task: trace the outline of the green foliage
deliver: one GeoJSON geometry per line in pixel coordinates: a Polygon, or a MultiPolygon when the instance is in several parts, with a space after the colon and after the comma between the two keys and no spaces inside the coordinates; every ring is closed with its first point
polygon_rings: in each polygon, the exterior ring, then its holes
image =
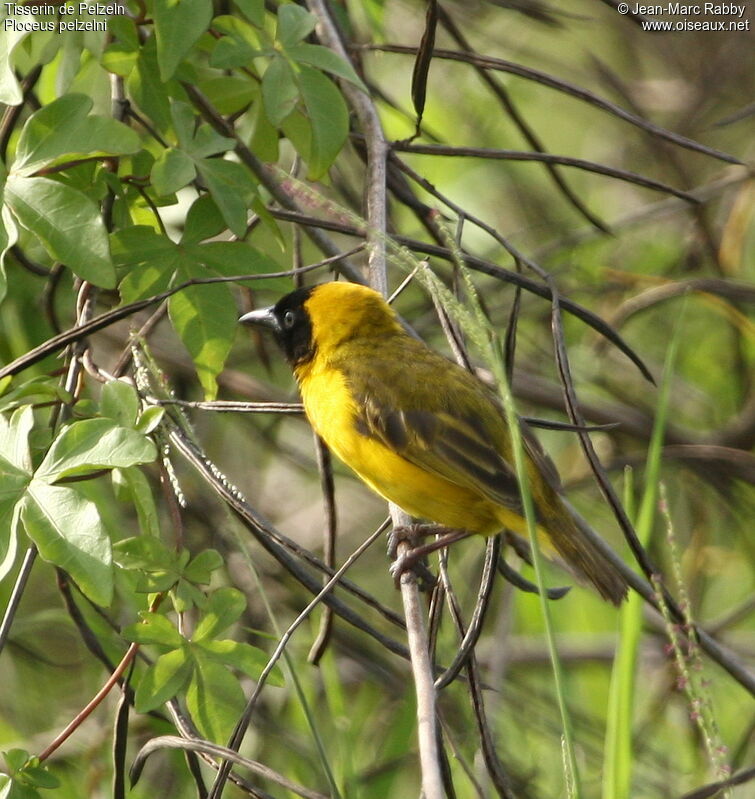
{"type": "Polygon", "coordinates": [[[100,605],[110,605],[113,587],[110,539],[103,525],[98,507],[74,485],[59,485],[68,479],[115,468],[125,469],[155,460],[156,450],[153,442],[135,430],[120,426],[111,419],[101,418],[76,421],[64,427],[51,443],[40,463],[33,469],[29,437],[34,425],[33,413],[29,405],[16,410],[9,419],[0,415],[0,471],[4,486],[0,504],[3,509],[0,538],[5,556],[3,575],[14,565],[8,553],[16,552],[16,540],[21,526],[38,548],[43,558],[68,572],[87,596],[100,605]]]}
{"type": "MultiPolygon", "coordinates": [[[[286,4],[280,7],[272,35],[262,4],[249,2],[241,9],[245,17],[221,16],[214,19],[211,0],[155,1],[149,5],[154,15],[154,32],[141,43],[132,20],[118,17],[110,21],[114,40],[99,57],[102,68],[126,80],[126,88],[137,107],[170,142],[156,143],[119,120],[93,113],[92,98],[74,91],[49,102],[26,119],[6,171],[2,171],[3,210],[0,225],[0,256],[16,242],[29,247],[38,242],[51,260],[62,263],[80,278],[107,289],[115,287],[114,255],[124,301],[148,295],[168,285],[170,274],[182,282],[210,276],[193,258],[168,258],[159,269],[146,271],[110,252],[106,227],[95,203],[70,181],[80,160],[122,156],[118,171],[97,168],[94,181],[104,181],[117,200],[115,205],[120,223],[111,235],[152,220],[142,201],[147,198],[152,206],[176,203],[176,193],[193,183],[211,196],[226,228],[244,239],[250,208],[261,212],[257,176],[228,155],[238,142],[216,132],[209,124],[195,125],[195,110],[189,105],[180,81],[195,79],[187,61],[208,49],[203,37],[210,26],[221,34],[210,49],[209,66],[202,66],[200,86],[216,104],[220,113],[237,112],[252,104],[258,120],[256,137],[266,139],[265,154],[277,159],[277,129],[298,108],[305,128],[295,143],[309,163],[310,177],[323,178],[344,144],[348,131],[348,114],[342,96],[325,72],[365,88],[351,66],[323,46],[302,43],[314,28],[315,17],[296,5],[286,4]],[[133,190],[135,173],[141,186],[148,158],[149,185],[145,193],[133,190]],[[243,68],[230,79],[220,70],[243,68]],[[247,66],[256,57],[259,65],[247,66]]],[[[208,399],[216,395],[215,379],[230,349],[234,332],[232,305],[227,287],[209,286],[200,291],[190,289],[171,300],[171,319],[194,360],[208,399]]],[[[158,228],[151,244],[159,256],[171,251],[172,241],[158,228]]],[[[5,100],[20,103],[12,73],[4,78],[5,100]]],[[[6,73],[12,67],[17,41],[11,36],[3,55],[6,73]]],[[[0,276],[0,300],[5,286],[4,276],[0,276]]]]}
{"type": "Polygon", "coordinates": [[[44,767],[40,765],[39,758],[30,755],[27,751],[20,749],[12,749],[2,753],[7,769],[7,773],[0,773],[0,798],[5,799],[40,799],[41,795],[37,789],[52,789],[60,786],[60,781],[44,767]]]}
{"type": "MultiPolygon", "coordinates": [[[[159,707],[179,693],[184,692],[192,719],[205,737],[221,744],[228,738],[243,707],[244,697],[240,685],[229,669],[238,671],[256,680],[265,666],[268,657],[260,650],[248,644],[216,637],[237,621],[246,605],[243,595],[233,588],[220,588],[207,597],[202,617],[189,641],[163,616],[153,613],[141,613],[141,623],[129,626],[123,632],[125,637],[137,643],[155,647],[161,654],[141,677],[136,690],[135,705],[137,712],[146,713],[159,707]]],[[[161,559],[142,549],[141,556],[133,556],[136,548],[133,544],[128,547],[128,562],[132,568],[134,563],[141,560],[153,576],[152,566],[161,559]]],[[[214,570],[219,564],[199,563],[200,556],[186,567],[185,577],[191,572],[203,582],[205,569],[214,570]]],[[[268,679],[272,685],[283,685],[281,673],[274,670],[268,679]]]]}
{"type": "MultiPolygon", "coordinates": [[[[558,286],[568,359],[578,400],[590,425],[618,424],[589,432],[614,487],[632,467],[623,502],[672,592],[685,600],[683,621],[650,626],[637,596],[617,614],[580,585],[544,612],[540,599],[496,582],[476,654],[481,700],[470,697],[470,672],[444,689],[437,704],[450,773],[458,797],[505,794],[491,775],[493,753],[521,796],[567,796],[576,761],[584,798],[681,796],[753,763],[751,696],[690,637],[694,618],[734,660],[751,649],[753,570],[752,404],[755,195],[748,169],[665,138],[658,124],[746,161],[751,151],[747,110],[753,90],[752,46],[738,35],[665,34],[662,41],[607,4],[578,0],[566,15],[553,4],[443,4],[435,53],[427,66],[424,115],[417,142],[447,149],[412,153],[412,59],[423,35],[426,4],[362,0],[326,4],[332,19],[318,22],[319,4],[254,0],[128,0],[128,14],[108,17],[106,31],[3,30],[0,42],[0,536],[0,742],[6,750],[0,797],[115,795],[141,741],[177,732],[169,714],[180,709],[195,734],[225,745],[249,697],[258,690],[244,747],[253,759],[320,794],[368,799],[420,794],[414,690],[401,650],[400,602],[382,553],[373,548],[346,575],[361,593],[337,586],[333,619],[320,608],[291,637],[265,688],[260,681],[274,646],[322,584],[320,531],[325,524],[311,433],[296,406],[292,377],[271,342],[237,326],[238,310],[264,306],[298,285],[330,279],[321,259],[341,278],[380,278],[380,245],[387,245],[389,292],[416,270],[394,305],[420,336],[447,353],[436,304],[462,326],[453,348],[466,337],[503,378],[499,341],[507,335],[516,282],[532,281],[520,296],[512,386],[520,413],[566,420],[547,291],[558,286]],[[685,188],[701,200],[692,214],[688,202],[584,170],[509,161],[510,149],[573,156],[685,188]],[[365,120],[353,97],[373,104],[389,142],[386,240],[370,228],[370,251],[331,259],[364,240],[367,211],[382,203],[365,120]],[[39,756],[120,665],[131,721],[114,729],[110,702],[95,708],[77,742],[55,761],[39,756]],[[653,387],[605,338],[608,326],[664,381],[653,387]],[[422,287],[426,253],[441,285],[434,302],[422,287]],[[244,414],[197,402],[217,399],[254,401],[244,414]],[[657,525],[661,478],[667,487],[665,539],[657,525]],[[307,661],[314,640],[327,641],[317,669],[307,661]],[[479,704],[487,711],[488,743],[481,742],[479,704]],[[462,144],[497,157],[458,156],[462,144]],[[558,649],[561,673],[554,683],[549,661],[558,649]],[[598,331],[573,304],[605,321],[598,331]],[[674,333],[685,295],[684,334],[674,333]],[[348,57],[326,34],[336,28],[348,57]],[[313,264],[293,281],[289,269],[313,264]]],[[[432,595],[433,658],[439,671],[453,660],[474,604],[482,546],[477,539],[453,546],[445,568],[455,595],[432,595]]],[[[623,548],[622,537],[571,432],[540,429],[538,435],[560,470],[569,498],[614,548],[623,548]]],[[[385,518],[385,505],[335,463],[336,568],[385,518]]],[[[124,793],[134,798],[198,793],[182,756],[160,754],[161,762],[124,793]]],[[[533,569],[508,550],[510,565],[547,588],[569,584],[572,577],[544,560],[533,569]]],[[[295,795],[269,777],[241,772],[264,795],[295,795]]],[[[57,15],[19,14],[14,19],[47,24],[79,13],[69,1],[57,15]]],[[[752,781],[714,791],[740,799],[752,793],[752,781]]]]}

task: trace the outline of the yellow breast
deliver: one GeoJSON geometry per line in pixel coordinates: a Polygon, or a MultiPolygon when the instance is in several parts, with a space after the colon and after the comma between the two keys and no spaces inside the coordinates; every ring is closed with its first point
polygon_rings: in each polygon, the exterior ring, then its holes
{"type": "Polygon", "coordinates": [[[355,423],[357,408],[344,376],[340,371],[317,360],[296,371],[306,414],[315,431],[341,460],[357,473],[359,477],[384,498],[398,505],[411,515],[451,527],[487,534],[499,532],[504,525],[520,533],[522,519],[469,488],[455,484],[410,462],[378,441],[359,432],[355,423]]]}

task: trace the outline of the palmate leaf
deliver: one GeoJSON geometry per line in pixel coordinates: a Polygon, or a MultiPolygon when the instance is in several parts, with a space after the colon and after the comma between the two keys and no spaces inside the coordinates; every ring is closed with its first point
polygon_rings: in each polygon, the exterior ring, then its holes
{"type": "Polygon", "coordinates": [[[192,647],[195,666],[186,696],[187,707],[195,724],[207,739],[220,743],[225,743],[230,735],[244,705],[244,694],[237,679],[230,673],[226,667],[202,651],[200,647],[192,647]]]}
{"type": "Polygon", "coordinates": [[[286,47],[296,44],[314,30],[316,23],[316,17],[300,6],[293,4],[281,5],[278,11],[278,19],[276,37],[281,44],[286,47]]]}
{"type": "Polygon", "coordinates": [[[110,541],[95,504],[71,487],[50,485],[40,480],[32,480],[21,502],[20,513],[21,522],[26,532],[36,545],[42,558],[60,567],[68,573],[87,597],[99,605],[106,606],[111,602],[113,590],[112,559],[110,541]]]}
{"type": "Polygon", "coordinates": [[[174,148],[167,148],[162,152],[153,165],[151,172],[151,183],[158,195],[166,196],[174,193],[190,183],[196,177],[196,168],[191,158],[181,150],[174,148]]]}
{"type": "MultiPolygon", "coordinates": [[[[236,306],[230,288],[224,284],[209,284],[200,286],[191,286],[171,297],[168,305],[171,322],[193,359],[201,385],[207,398],[213,400],[217,393],[216,377],[222,369],[231,346],[236,326],[236,306]]],[[[204,269],[185,259],[178,273],[179,280],[185,280],[191,277],[208,276],[204,269]]]]}
{"type": "Polygon", "coordinates": [[[78,276],[103,288],[115,287],[116,277],[110,255],[107,232],[97,207],[91,200],[82,193],[62,183],[42,177],[25,177],[10,175],[5,184],[5,202],[20,225],[37,237],[50,256],[66,265],[78,276]]]}
{"type": "Polygon", "coordinates": [[[23,31],[9,30],[0,37],[0,103],[11,106],[19,105],[23,100],[23,95],[11,61],[13,50],[28,33],[23,31]]]}
{"type": "MultiPolygon", "coordinates": [[[[214,199],[203,197],[196,201],[198,211],[191,214],[185,233],[186,241],[177,244],[147,226],[134,226],[118,232],[111,237],[115,262],[119,270],[128,270],[119,287],[123,302],[128,303],[165,289],[170,284],[181,283],[191,279],[216,277],[218,273],[230,276],[278,271],[278,265],[268,257],[244,242],[216,242],[196,243],[196,239],[218,234],[218,226],[223,227],[223,219],[214,199]]],[[[215,379],[223,368],[237,328],[235,304],[230,288],[222,283],[189,286],[169,299],[169,310],[171,322],[194,361],[201,383],[208,398],[214,397],[217,391],[215,379]]],[[[216,168],[222,164],[230,166],[234,175],[244,168],[234,163],[210,159],[201,163],[212,163],[216,168]]],[[[232,191],[226,186],[215,186],[216,192],[232,197],[232,191]]],[[[246,207],[237,194],[238,210],[246,207]]]]}
{"type": "Polygon", "coordinates": [[[127,80],[127,87],[128,93],[157,129],[162,132],[169,130],[171,123],[170,105],[168,95],[171,84],[161,80],[158,65],[156,37],[152,35],[145,42],[140,49],[136,64],[127,80]]]}
{"type": "Polygon", "coordinates": [[[31,479],[31,475],[0,454],[0,581],[4,578],[14,566],[18,545],[19,500],[23,497],[25,491],[31,479]]]}
{"type": "Polygon", "coordinates": [[[334,52],[323,46],[301,43],[286,48],[286,54],[295,61],[312,66],[349,81],[366,93],[368,89],[356,73],[351,65],[334,52]]]}
{"type": "Polygon", "coordinates": [[[299,91],[293,71],[284,57],[276,57],[271,62],[264,73],[262,81],[262,96],[266,114],[268,119],[273,126],[278,127],[282,122],[293,110],[299,97],[299,91]]]}
{"type": "Polygon", "coordinates": [[[156,458],[157,450],[152,440],[134,430],[119,426],[112,420],[103,418],[82,420],[69,425],[57,436],[35,474],[35,480],[52,483],[68,477],[102,469],[123,468],[152,461],[156,458]]]}
{"type": "Polygon", "coordinates": [[[29,176],[42,167],[52,165],[59,161],[95,155],[123,155],[137,152],[140,147],[139,137],[134,131],[116,120],[100,116],[88,116],[93,106],[92,98],[82,94],[71,94],[62,97],[43,107],[29,117],[21,133],[12,170],[14,175],[29,176]]]}
{"type": "Polygon", "coordinates": [[[246,601],[244,595],[239,591],[230,587],[223,587],[213,592],[208,600],[204,615],[195,630],[192,641],[197,642],[214,637],[234,623],[242,614],[246,607],[246,601]]]}
{"type": "Polygon", "coordinates": [[[159,707],[178,693],[187,682],[192,673],[193,663],[187,648],[179,647],[159,656],[153,665],[149,667],[140,681],[135,694],[135,710],[140,713],[146,713],[159,707]]]}
{"type": "Polygon", "coordinates": [[[309,178],[315,180],[322,177],[338,155],[348,135],[349,115],[343,96],[331,80],[317,70],[301,65],[297,78],[302,99],[304,103],[311,126],[311,136],[309,158],[309,178]]]}
{"type": "Polygon", "coordinates": [[[133,428],[136,423],[140,405],[138,395],[133,385],[123,380],[111,380],[103,386],[100,402],[100,411],[101,415],[110,419],[122,427],[133,428]]]}
{"type": "MultiPolygon", "coordinates": [[[[248,644],[228,639],[222,640],[216,640],[208,639],[198,644],[207,656],[242,672],[254,680],[258,680],[269,661],[269,656],[262,650],[248,644]]],[[[280,686],[285,685],[282,671],[276,666],[269,674],[266,680],[267,685],[280,686]]]]}
{"type": "Polygon", "coordinates": [[[213,8],[211,0],[154,0],[154,14],[157,43],[157,56],[162,82],[172,78],[179,64],[207,28],[212,17],[213,8]]]}
{"type": "Polygon", "coordinates": [[[256,188],[245,168],[240,163],[219,159],[204,158],[196,163],[200,174],[230,230],[240,237],[245,236],[249,201],[256,192],[256,188]]]}

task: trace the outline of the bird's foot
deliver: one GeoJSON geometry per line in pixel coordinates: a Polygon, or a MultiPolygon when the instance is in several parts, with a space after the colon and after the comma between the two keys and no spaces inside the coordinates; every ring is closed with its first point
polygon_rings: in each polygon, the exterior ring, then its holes
{"type": "Polygon", "coordinates": [[[412,571],[418,579],[421,589],[426,590],[434,586],[436,579],[426,564],[426,552],[422,542],[427,536],[434,534],[437,530],[436,525],[418,524],[396,526],[388,536],[388,556],[391,561],[390,569],[396,588],[400,587],[402,574],[412,571]],[[402,543],[407,545],[403,552],[399,551],[402,543]]]}
{"type": "Polygon", "coordinates": [[[426,556],[432,552],[436,551],[468,536],[470,532],[436,525],[413,524],[405,526],[396,527],[389,536],[388,552],[393,561],[390,570],[397,588],[400,587],[402,575],[408,571],[414,571],[423,583],[422,587],[427,587],[429,578],[429,588],[435,584],[436,578],[428,569],[425,560],[426,556]],[[435,541],[421,543],[421,539],[431,535],[437,536],[435,541]],[[398,547],[402,543],[407,543],[407,548],[400,552],[398,547]]]}
{"type": "Polygon", "coordinates": [[[387,544],[387,550],[388,558],[393,561],[398,557],[400,543],[407,543],[410,549],[416,549],[427,536],[434,534],[438,530],[437,526],[417,523],[406,525],[401,525],[394,527],[388,535],[387,544]]]}

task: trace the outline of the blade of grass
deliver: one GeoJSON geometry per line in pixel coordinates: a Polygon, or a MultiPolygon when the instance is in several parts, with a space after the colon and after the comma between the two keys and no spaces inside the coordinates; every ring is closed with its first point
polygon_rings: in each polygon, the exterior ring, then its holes
{"type": "MultiPolygon", "coordinates": [[[[634,591],[620,610],[619,623],[619,640],[611,676],[604,755],[603,799],[630,799],[633,765],[632,731],[637,657],[641,633],[643,598],[634,591]]],[[[676,359],[686,301],[682,308],[666,353],[662,380],[659,391],[654,424],[647,455],[642,498],[636,521],[636,533],[643,547],[648,545],[656,517],[663,445],[670,407],[672,377],[676,359]]],[[[627,480],[625,491],[625,506],[629,514],[632,505],[631,494],[633,481],[627,480]]]]}
{"type": "MultiPolygon", "coordinates": [[[[727,762],[728,749],[722,742],[718,725],[714,712],[711,694],[701,658],[691,613],[691,604],[682,575],[681,560],[665,488],[665,484],[661,483],[660,490],[661,496],[660,507],[666,528],[666,537],[672,565],[672,573],[679,595],[680,604],[685,613],[686,639],[672,618],[660,592],[660,606],[679,675],[678,686],[686,694],[690,709],[690,717],[696,724],[705,747],[712,772],[720,781],[731,777],[731,768],[727,762]]],[[[721,786],[721,799],[731,799],[731,789],[727,786],[721,786]]]]}
{"type": "MultiPolygon", "coordinates": [[[[631,593],[618,618],[619,643],[613,665],[609,693],[607,722],[605,738],[603,778],[603,797],[626,797],[631,783],[632,763],[632,712],[635,684],[635,666],[640,630],[638,607],[642,603],[639,594],[631,593]]],[[[634,474],[630,466],[625,471],[624,504],[628,517],[636,524],[636,509],[634,505],[634,474]]]]}

